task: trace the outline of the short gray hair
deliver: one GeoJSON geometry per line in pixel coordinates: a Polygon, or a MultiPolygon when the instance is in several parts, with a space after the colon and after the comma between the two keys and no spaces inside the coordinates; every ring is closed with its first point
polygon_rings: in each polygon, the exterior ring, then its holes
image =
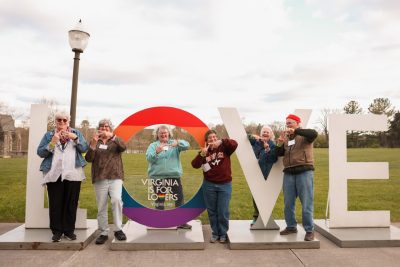
{"type": "Polygon", "coordinates": [[[161,129],[167,129],[167,130],[169,134],[169,139],[171,139],[173,135],[170,129],[167,125],[161,125],[154,131],[155,139],[158,140],[158,134],[161,129]]]}
{"type": "Polygon", "coordinates": [[[55,120],[59,118],[66,118],[69,122],[70,120],[70,114],[64,111],[57,111],[54,116],[55,120]]]}
{"type": "Polygon", "coordinates": [[[105,118],[103,119],[102,119],[99,121],[98,126],[99,127],[102,125],[108,124],[111,130],[113,130],[113,128],[114,128],[112,123],[110,119],[105,118]]]}

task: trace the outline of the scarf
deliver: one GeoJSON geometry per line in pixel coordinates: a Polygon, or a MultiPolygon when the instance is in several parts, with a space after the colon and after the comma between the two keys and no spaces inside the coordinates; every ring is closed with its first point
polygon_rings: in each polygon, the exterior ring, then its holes
{"type": "MultiPolygon", "coordinates": [[[[69,142],[70,138],[66,136],[60,136],[60,143],[62,144],[63,148],[65,144],[69,142]]],[[[69,127],[67,127],[66,132],[71,132],[71,128],[69,127]]]]}

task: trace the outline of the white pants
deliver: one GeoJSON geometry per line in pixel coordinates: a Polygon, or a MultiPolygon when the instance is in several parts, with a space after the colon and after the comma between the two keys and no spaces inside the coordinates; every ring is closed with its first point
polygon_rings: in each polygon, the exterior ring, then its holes
{"type": "Polygon", "coordinates": [[[98,210],[97,221],[98,219],[98,228],[101,232],[100,235],[108,235],[109,230],[108,217],[108,196],[110,196],[111,201],[113,218],[113,222],[115,227],[114,231],[122,230],[122,209],[123,205],[122,198],[122,187],[123,181],[120,179],[114,179],[112,180],[106,179],[95,182],[94,185],[98,210]]]}

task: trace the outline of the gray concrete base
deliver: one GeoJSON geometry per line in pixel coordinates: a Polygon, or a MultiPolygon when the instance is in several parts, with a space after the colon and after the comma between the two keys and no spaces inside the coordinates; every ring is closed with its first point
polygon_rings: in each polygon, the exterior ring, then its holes
{"type": "MultiPolygon", "coordinates": [[[[277,249],[315,249],[320,248],[320,241],[316,239],[313,241],[304,241],[305,232],[301,225],[297,227],[299,233],[282,236],[279,234],[279,230],[251,230],[250,227],[251,220],[230,220],[229,232],[228,233],[230,243],[229,244],[230,249],[237,250],[277,249]]],[[[277,225],[283,230],[286,226],[284,220],[276,220],[277,225]]]]}
{"type": "Polygon", "coordinates": [[[52,234],[50,229],[26,229],[24,224],[5,233],[0,236],[0,250],[83,250],[95,237],[95,233],[97,229],[97,220],[87,220],[88,229],[76,229],[74,233],[77,235],[77,239],[73,241],[70,241],[64,238],[59,242],[52,242],[51,238],[52,234]]]}
{"type": "Polygon", "coordinates": [[[193,220],[187,223],[191,224],[193,229],[178,229],[174,228],[170,229],[152,229],[130,220],[124,225],[123,230],[127,237],[127,241],[119,241],[114,238],[110,246],[110,250],[201,250],[205,248],[204,239],[201,221],[197,220],[193,220]]]}
{"type": "Polygon", "coordinates": [[[259,216],[256,221],[255,224],[251,225],[250,228],[252,230],[278,230],[280,229],[278,225],[275,221],[271,215],[266,226],[264,226],[264,224],[261,218],[261,216],[259,216]]]}
{"type": "Polygon", "coordinates": [[[327,238],[333,242],[338,246],[342,248],[355,248],[378,247],[396,247],[400,246],[400,228],[391,225],[390,227],[382,228],[329,228],[325,220],[315,220],[314,222],[316,231],[327,238]]]}

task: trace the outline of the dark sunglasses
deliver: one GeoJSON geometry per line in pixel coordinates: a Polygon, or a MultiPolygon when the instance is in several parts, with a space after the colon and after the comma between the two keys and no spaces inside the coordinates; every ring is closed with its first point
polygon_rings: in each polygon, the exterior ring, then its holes
{"type": "Polygon", "coordinates": [[[67,119],[63,119],[57,118],[56,121],[58,122],[62,122],[66,123],[68,120],[67,119]]]}

